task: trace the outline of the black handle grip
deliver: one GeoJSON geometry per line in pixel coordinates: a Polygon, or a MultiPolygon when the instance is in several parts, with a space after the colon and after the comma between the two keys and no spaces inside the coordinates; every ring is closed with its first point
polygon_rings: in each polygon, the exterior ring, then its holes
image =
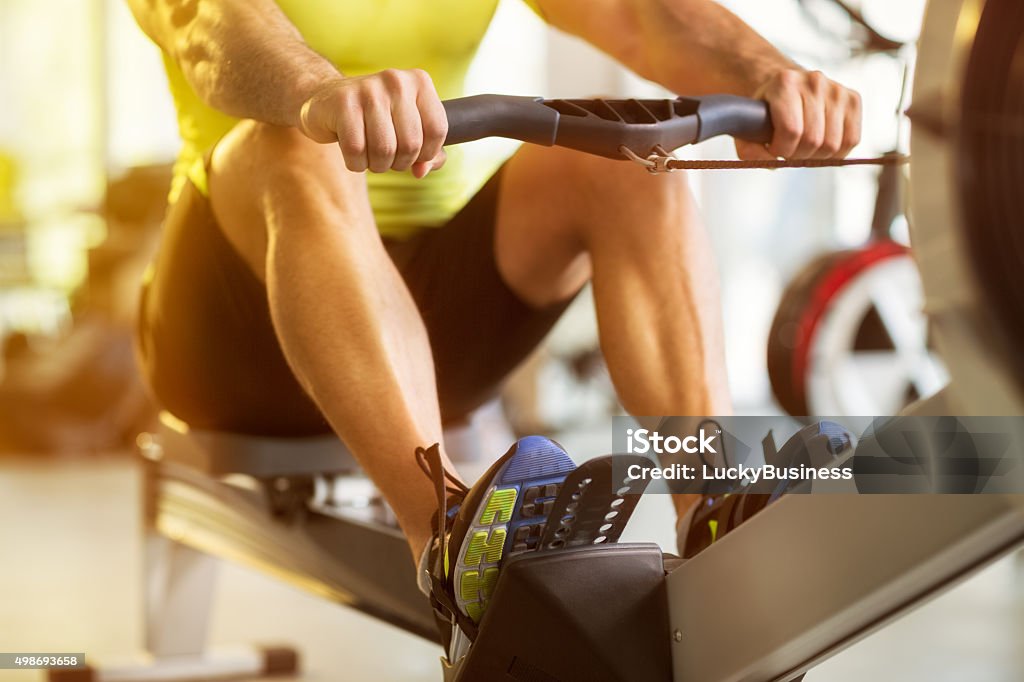
{"type": "Polygon", "coordinates": [[[751,142],[762,143],[770,143],[774,131],[771,120],[768,104],[764,101],[729,95],[713,95],[695,99],[698,103],[697,114],[700,120],[699,134],[695,142],[701,142],[710,138],[723,134],[751,142]]]}
{"type": "Polygon", "coordinates": [[[505,137],[547,146],[554,145],[558,127],[559,113],[545,105],[542,98],[498,95],[478,95],[444,101],[448,122],[448,132],[445,145],[458,144],[488,137],[505,137]]]}
{"type": "Polygon", "coordinates": [[[611,158],[621,159],[623,146],[641,156],[648,156],[658,147],[671,150],[724,134],[755,142],[769,142],[773,133],[767,104],[761,101],[726,95],[704,97],[654,100],[544,100],[540,98],[493,95],[477,95],[443,102],[448,118],[448,133],[445,144],[457,144],[492,136],[505,137],[547,146],[557,145],[611,158]]]}

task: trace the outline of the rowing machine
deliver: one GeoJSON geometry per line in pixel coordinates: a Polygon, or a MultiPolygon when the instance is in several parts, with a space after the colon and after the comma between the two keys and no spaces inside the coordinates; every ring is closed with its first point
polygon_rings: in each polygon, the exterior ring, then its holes
{"type": "MultiPolygon", "coordinates": [[[[518,555],[503,572],[488,616],[497,620],[517,594],[541,594],[555,582],[568,597],[561,602],[523,600],[521,606],[536,615],[530,625],[540,628],[549,617],[587,632],[608,622],[639,623],[638,636],[621,639],[619,628],[606,630],[607,638],[538,638],[515,619],[484,625],[472,655],[448,665],[447,679],[581,679],[570,674],[550,675],[555,654],[567,660],[589,658],[589,668],[607,672],[599,679],[637,679],[635,663],[657,673],[643,679],[706,680],[791,680],[830,655],[1024,542],[1024,499],[1018,495],[940,496],[838,496],[788,496],[681,566],[664,560],[657,547],[629,545],[518,555]],[[522,639],[486,637],[491,626],[522,639]],[[517,650],[501,649],[502,640],[531,643],[517,650]],[[593,569],[609,580],[587,580],[593,569]]],[[[328,491],[352,465],[340,445],[329,439],[295,442],[196,432],[167,416],[153,439],[143,442],[149,590],[147,645],[156,657],[156,668],[127,671],[98,667],[87,673],[100,680],[188,679],[172,673],[197,673],[208,680],[216,672],[202,645],[212,555],[242,561],[431,639],[434,630],[426,602],[417,592],[405,541],[389,524],[330,509],[328,491]],[[358,542],[361,552],[342,551],[358,542]]],[[[914,232],[927,251],[919,256],[928,296],[939,297],[943,347],[954,382],[934,398],[911,408],[913,414],[1023,412],[1016,375],[998,371],[1009,362],[979,335],[981,325],[992,324],[980,296],[965,300],[959,287],[975,280],[968,263],[954,251],[956,269],[949,269],[950,250],[936,247],[960,237],[953,210],[914,232]]],[[[559,105],[519,99],[512,108],[533,111],[528,135],[534,142],[569,144],[581,130],[618,130],[639,125],[643,130],[587,150],[612,156],[621,146],[643,159],[677,142],[697,141],[710,131],[730,132],[713,106],[624,102],[559,105]],[[668,120],[674,136],[662,141],[650,134],[668,120]]],[[[934,44],[921,52],[940,63],[941,79],[961,79],[965,72],[946,63],[971,52],[964,30],[1013,4],[1012,0],[968,0],[932,6],[925,34],[934,44]]],[[[520,135],[508,110],[491,98],[490,113],[463,102],[461,114],[449,107],[456,139],[460,114],[467,115],[479,134],[520,135]]],[[[934,211],[935,194],[953,178],[944,146],[915,134],[915,140],[947,164],[925,170],[933,184],[918,186],[916,211],[934,211]]],[[[764,132],[764,124],[749,117],[757,104],[741,105],[743,130],[764,132]]],[[[247,670],[236,660],[234,673],[258,674],[256,657],[249,657],[247,670]]],[[[921,88],[940,77],[930,70],[921,80],[921,88]]],[[[1024,37],[1024,27],[1003,21],[1005,26],[1024,37]]],[[[1013,326],[998,326],[1004,343],[1013,326]]]]}

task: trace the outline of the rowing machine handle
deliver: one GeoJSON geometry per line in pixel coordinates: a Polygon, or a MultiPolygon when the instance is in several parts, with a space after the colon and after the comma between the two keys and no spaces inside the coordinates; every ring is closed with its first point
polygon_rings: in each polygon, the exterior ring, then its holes
{"type": "Polygon", "coordinates": [[[728,95],[713,95],[694,99],[698,102],[697,115],[700,119],[700,134],[695,142],[702,142],[718,135],[728,135],[745,141],[766,144],[772,141],[774,130],[767,101],[728,95]]]}
{"type": "Polygon", "coordinates": [[[750,141],[765,143],[771,140],[773,130],[767,104],[762,101],[727,95],[717,95],[700,98],[611,100],[603,99],[548,100],[532,97],[493,95],[477,95],[443,102],[448,118],[447,146],[488,137],[504,137],[546,146],[556,145],[621,160],[623,147],[645,157],[659,147],[669,150],[724,134],[750,141]]]}

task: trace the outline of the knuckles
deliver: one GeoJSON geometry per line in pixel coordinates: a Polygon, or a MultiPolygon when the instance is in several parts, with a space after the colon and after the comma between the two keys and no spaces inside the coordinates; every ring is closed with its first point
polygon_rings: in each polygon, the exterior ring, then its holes
{"type": "Polygon", "coordinates": [[[824,139],[819,147],[819,152],[826,154],[830,156],[837,154],[842,149],[842,137],[837,135],[830,135],[824,139]]]}
{"type": "Polygon", "coordinates": [[[859,92],[852,90],[846,90],[848,100],[848,104],[853,111],[859,114],[862,108],[862,98],[859,92]]]}
{"type": "Polygon", "coordinates": [[[383,109],[390,108],[390,98],[387,90],[378,83],[368,79],[360,89],[358,100],[361,107],[371,109],[383,109]]]}
{"type": "Polygon", "coordinates": [[[389,141],[378,141],[373,144],[373,151],[372,156],[388,160],[392,160],[396,154],[398,145],[396,143],[389,141]]]}
{"type": "Polygon", "coordinates": [[[448,127],[447,120],[443,117],[431,117],[423,120],[423,133],[425,139],[436,140],[442,140],[447,137],[448,127]]]}
{"type": "Polygon", "coordinates": [[[418,135],[410,133],[400,137],[395,147],[395,157],[405,157],[414,156],[418,154],[422,146],[423,142],[422,138],[418,135]]]}
{"type": "Polygon", "coordinates": [[[379,79],[389,93],[399,96],[405,95],[411,90],[408,76],[400,70],[394,69],[387,69],[379,73],[379,79]]]}
{"type": "Polygon", "coordinates": [[[800,72],[792,69],[787,69],[780,72],[777,77],[777,81],[780,87],[784,89],[793,88],[799,85],[801,78],[800,72]]]}
{"type": "Polygon", "coordinates": [[[824,131],[815,131],[807,133],[803,137],[803,146],[812,152],[824,150],[824,148],[827,143],[826,137],[824,131]]]}
{"type": "Polygon", "coordinates": [[[433,84],[432,80],[428,73],[422,69],[417,68],[411,70],[408,72],[416,82],[423,86],[432,86],[433,84]]]}
{"type": "Polygon", "coordinates": [[[820,71],[812,71],[807,74],[807,80],[811,91],[818,94],[822,94],[828,91],[834,84],[820,71]]]}
{"type": "Polygon", "coordinates": [[[353,166],[361,163],[365,163],[366,146],[357,144],[347,144],[342,142],[340,146],[347,165],[350,170],[356,170],[353,166]]]}
{"type": "Polygon", "coordinates": [[[775,124],[775,131],[777,136],[787,141],[792,141],[800,138],[803,134],[803,127],[794,116],[786,116],[779,119],[775,124]]]}

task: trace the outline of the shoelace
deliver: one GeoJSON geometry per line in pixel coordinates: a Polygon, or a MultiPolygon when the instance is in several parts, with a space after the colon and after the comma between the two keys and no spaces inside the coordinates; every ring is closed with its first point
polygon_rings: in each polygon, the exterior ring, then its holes
{"type": "Polygon", "coordinates": [[[447,524],[448,493],[464,498],[468,488],[446,471],[441,458],[439,444],[435,443],[427,448],[417,447],[415,452],[417,463],[430,480],[434,486],[438,510],[435,529],[441,542],[441,557],[446,556],[448,543],[447,524]]]}
{"type": "Polygon", "coordinates": [[[469,493],[469,488],[460,480],[447,471],[440,462],[439,449],[439,444],[436,443],[428,448],[417,447],[416,454],[417,463],[423,472],[433,481],[436,475],[440,475],[442,481],[448,481],[444,486],[444,490],[449,493],[463,499],[469,493]],[[438,474],[431,470],[431,465],[428,461],[428,452],[436,449],[438,456],[438,468],[441,474],[438,474]]]}
{"type": "Polygon", "coordinates": [[[436,443],[427,448],[418,447],[415,452],[417,463],[434,485],[438,505],[437,532],[440,543],[439,551],[430,572],[431,587],[431,603],[436,611],[447,614],[448,622],[461,628],[472,641],[476,638],[477,625],[460,611],[444,587],[444,558],[448,553],[449,536],[447,531],[448,509],[448,492],[462,503],[470,489],[445,469],[441,458],[439,444],[436,443]]]}

